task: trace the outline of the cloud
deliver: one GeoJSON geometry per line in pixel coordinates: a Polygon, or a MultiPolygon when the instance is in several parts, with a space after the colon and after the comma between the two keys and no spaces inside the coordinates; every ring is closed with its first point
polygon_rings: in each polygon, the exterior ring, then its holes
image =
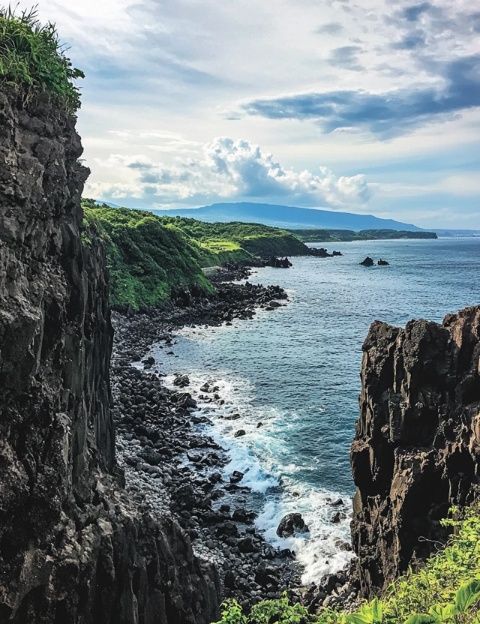
{"type": "Polygon", "coordinates": [[[204,146],[201,154],[196,158],[180,160],[174,165],[165,166],[141,155],[127,156],[112,155],[102,163],[103,167],[115,168],[117,172],[123,168],[131,182],[92,187],[87,190],[104,199],[117,199],[121,197],[134,197],[156,205],[166,206],[181,203],[192,206],[202,202],[228,199],[286,201],[302,205],[327,205],[334,208],[366,203],[370,196],[370,189],[363,175],[337,177],[327,167],[320,167],[314,172],[306,169],[299,171],[283,166],[270,154],[265,152],[258,146],[244,140],[236,140],[226,137],[219,137],[204,146]]]}
{"type": "Polygon", "coordinates": [[[392,46],[393,49],[399,49],[410,50],[423,47],[426,45],[426,40],[424,32],[421,30],[416,30],[411,32],[406,33],[399,41],[393,43],[392,46]]]}
{"type": "Polygon", "coordinates": [[[384,137],[397,136],[436,118],[454,114],[469,108],[480,106],[480,54],[454,60],[442,68],[443,85],[438,86],[410,87],[379,93],[348,90],[301,94],[276,98],[255,100],[244,105],[244,111],[252,115],[258,115],[272,119],[288,119],[313,120],[317,122],[328,132],[338,129],[357,127],[367,129],[376,134],[384,137]]]}
{"type": "Polygon", "coordinates": [[[359,71],[363,68],[358,61],[358,55],[362,48],[358,46],[345,46],[336,48],[332,51],[328,59],[328,61],[331,65],[352,70],[359,71]]]}
{"type": "Polygon", "coordinates": [[[318,34],[323,34],[336,35],[341,33],[344,29],[342,25],[338,22],[331,22],[321,25],[314,31],[318,34]]]}
{"type": "Polygon", "coordinates": [[[411,5],[403,9],[402,13],[405,18],[406,19],[411,22],[416,22],[422,14],[434,8],[430,2],[421,2],[423,3],[411,5]]]}

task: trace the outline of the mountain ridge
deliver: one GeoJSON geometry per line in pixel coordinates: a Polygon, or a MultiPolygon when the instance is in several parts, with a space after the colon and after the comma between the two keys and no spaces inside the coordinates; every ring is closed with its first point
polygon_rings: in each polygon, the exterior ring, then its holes
{"type": "Polygon", "coordinates": [[[153,210],[154,214],[161,216],[176,216],[189,217],[201,220],[221,222],[234,221],[253,222],[278,227],[299,228],[346,229],[357,231],[364,229],[387,229],[413,231],[423,231],[417,226],[392,219],[385,219],[371,215],[329,210],[281,205],[276,204],[245,202],[222,202],[195,208],[188,208],[161,210],[153,210]]]}

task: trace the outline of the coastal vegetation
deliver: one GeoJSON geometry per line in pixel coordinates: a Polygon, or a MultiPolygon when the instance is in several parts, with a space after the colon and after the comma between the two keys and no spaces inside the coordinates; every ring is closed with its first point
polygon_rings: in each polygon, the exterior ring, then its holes
{"type": "Polygon", "coordinates": [[[480,509],[478,505],[462,510],[452,508],[450,517],[441,522],[452,529],[453,533],[446,547],[428,559],[420,570],[411,569],[402,577],[392,583],[380,597],[365,603],[352,613],[343,612],[327,609],[316,615],[311,615],[303,605],[291,603],[286,596],[279,600],[268,600],[257,603],[247,615],[236,601],[226,602],[219,624],[318,624],[480,624],[480,509]]]}
{"type": "Polygon", "coordinates": [[[83,200],[84,220],[84,242],[94,232],[104,241],[110,277],[111,301],[113,306],[120,309],[128,308],[136,310],[157,305],[170,297],[175,289],[196,287],[206,292],[212,291],[213,287],[203,273],[201,267],[204,257],[198,245],[174,225],[164,224],[156,217],[149,213],[105,206],[97,206],[93,201],[83,200]]]}
{"type": "Polygon", "coordinates": [[[291,229],[290,232],[299,239],[304,242],[346,242],[370,240],[386,240],[409,239],[438,239],[437,233],[424,231],[406,231],[387,229],[370,229],[357,231],[338,229],[333,230],[329,229],[291,229]]]}
{"type": "Polygon", "coordinates": [[[208,293],[213,291],[213,287],[201,268],[221,265],[227,262],[252,262],[258,257],[269,257],[273,255],[306,255],[309,249],[292,234],[280,229],[261,225],[238,223],[206,223],[187,218],[173,217],[158,217],[150,212],[100,205],[93,200],[85,199],[82,203],[84,214],[83,238],[86,242],[93,231],[104,241],[111,282],[111,301],[116,308],[137,310],[158,305],[171,297],[177,289],[195,288],[201,292],[208,293]]]}
{"type": "Polygon", "coordinates": [[[159,217],[164,223],[177,226],[189,236],[197,241],[207,251],[217,253],[223,251],[242,250],[248,254],[264,257],[275,255],[306,255],[308,251],[303,243],[291,233],[279,228],[258,224],[238,222],[220,223],[210,223],[183,217],[159,217]]]}
{"type": "Polygon", "coordinates": [[[36,8],[16,13],[11,7],[4,9],[0,7],[0,84],[22,89],[22,94],[27,100],[42,94],[47,94],[55,99],[61,107],[73,112],[80,107],[79,91],[74,81],[85,76],[82,71],[73,67],[59,40],[55,25],[51,23],[43,24],[38,20],[36,8]]]}

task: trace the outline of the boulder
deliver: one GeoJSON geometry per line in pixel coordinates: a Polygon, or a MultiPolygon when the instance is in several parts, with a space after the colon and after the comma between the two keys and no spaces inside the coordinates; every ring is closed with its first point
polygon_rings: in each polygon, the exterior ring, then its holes
{"type": "Polygon", "coordinates": [[[244,475],[245,474],[239,471],[233,471],[232,475],[230,477],[230,483],[234,483],[235,484],[240,482],[243,479],[244,475]]]}
{"type": "Polygon", "coordinates": [[[374,260],[370,257],[368,256],[359,264],[366,267],[372,267],[374,264],[374,260]]]}
{"type": "Polygon", "coordinates": [[[279,524],[276,532],[279,537],[290,537],[298,533],[303,533],[308,532],[308,528],[303,518],[300,513],[289,513],[283,517],[279,524]]]}

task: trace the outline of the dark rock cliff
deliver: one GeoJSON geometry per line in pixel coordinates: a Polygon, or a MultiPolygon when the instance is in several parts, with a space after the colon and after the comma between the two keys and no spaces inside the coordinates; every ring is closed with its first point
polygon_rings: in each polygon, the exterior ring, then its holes
{"type": "Polygon", "coordinates": [[[82,150],[73,119],[46,100],[26,103],[19,93],[5,92],[0,93],[0,610],[0,623],[110,624],[205,623],[214,618],[218,602],[218,581],[214,570],[194,557],[188,538],[172,518],[153,519],[146,510],[133,508],[122,488],[122,475],[116,466],[114,432],[110,410],[109,366],[112,340],[104,255],[101,244],[87,233],[82,243],[80,197],[88,172],[79,162],[82,150]]]}
{"type": "Polygon", "coordinates": [[[357,491],[354,501],[354,516],[352,526],[353,545],[358,557],[356,565],[363,593],[367,595],[379,590],[390,580],[405,570],[412,560],[425,558],[434,548],[436,540],[444,540],[445,532],[438,521],[446,516],[450,505],[466,505],[475,498],[479,479],[480,441],[480,307],[466,309],[455,315],[447,316],[442,325],[425,321],[412,321],[403,330],[377,322],[373,324],[363,347],[361,409],[355,440],[352,447],[352,468],[357,491]]]}

